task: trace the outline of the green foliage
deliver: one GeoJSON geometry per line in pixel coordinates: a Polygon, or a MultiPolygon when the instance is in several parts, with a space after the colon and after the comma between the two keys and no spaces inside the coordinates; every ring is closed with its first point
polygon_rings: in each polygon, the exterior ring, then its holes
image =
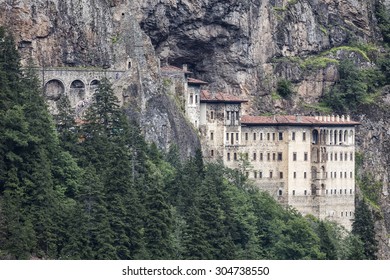
{"type": "Polygon", "coordinates": [[[323,101],[328,106],[340,114],[348,111],[357,109],[359,105],[369,103],[374,101],[376,95],[375,91],[378,87],[383,85],[383,76],[378,69],[372,69],[360,70],[351,60],[342,60],[339,65],[339,80],[326,96],[324,96],[323,101]]]}
{"type": "Polygon", "coordinates": [[[375,15],[378,21],[378,24],[382,34],[384,42],[387,44],[390,44],[390,18],[389,11],[386,7],[383,2],[379,1],[376,2],[375,11],[375,15]]]}
{"type": "Polygon", "coordinates": [[[369,201],[370,203],[378,208],[379,208],[380,198],[381,197],[382,183],[375,180],[373,175],[368,173],[369,174],[364,174],[362,177],[357,180],[357,184],[359,188],[362,192],[365,199],[369,201]]]}
{"type": "Polygon", "coordinates": [[[291,97],[291,96],[293,93],[292,85],[291,81],[284,79],[282,79],[277,82],[277,86],[276,90],[279,95],[280,96],[286,99],[287,98],[291,97]]]}
{"type": "Polygon", "coordinates": [[[339,63],[339,61],[335,59],[326,57],[318,56],[316,57],[310,57],[304,60],[301,66],[308,70],[314,70],[326,68],[329,64],[333,64],[338,65],[339,63]]]}
{"type": "Polygon", "coordinates": [[[356,208],[355,213],[355,219],[353,223],[352,233],[356,235],[364,245],[363,247],[364,259],[372,260],[377,259],[378,244],[375,238],[374,220],[373,219],[372,214],[369,208],[364,199],[359,201],[356,208]]]}
{"type": "Polygon", "coordinates": [[[360,48],[361,45],[357,46],[343,46],[335,47],[323,53],[323,55],[331,54],[335,54],[339,51],[343,51],[352,52],[359,54],[361,57],[367,61],[370,61],[370,59],[365,51],[365,50],[360,48]]]}
{"type": "MultiPolygon", "coordinates": [[[[285,209],[267,194],[255,189],[245,175],[248,164],[246,158],[242,161],[240,170],[230,170],[218,163],[204,164],[200,150],[191,158],[181,163],[177,147],[173,145],[165,156],[154,144],[147,145],[138,125],[128,120],[120,108],[108,80],[103,79],[81,125],[76,125],[73,120],[73,113],[65,97],[59,101],[59,114],[54,125],[44,101],[35,74],[30,67],[23,76],[19,68],[19,62],[12,38],[0,28],[0,258],[9,259],[194,259],[313,259],[372,258],[373,243],[366,243],[363,251],[362,240],[372,233],[364,228],[370,223],[357,211],[355,230],[358,237],[345,238],[335,226],[302,216],[292,209],[285,209]]],[[[291,85],[285,80],[280,87],[285,97],[290,95],[291,85]]]]}

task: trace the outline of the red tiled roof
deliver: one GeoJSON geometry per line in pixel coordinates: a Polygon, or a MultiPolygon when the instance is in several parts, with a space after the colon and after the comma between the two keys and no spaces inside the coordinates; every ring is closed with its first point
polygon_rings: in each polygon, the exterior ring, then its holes
{"type": "Polygon", "coordinates": [[[319,117],[311,116],[294,116],[290,115],[284,116],[250,116],[246,115],[241,117],[241,123],[247,125],[300,125],[304,126],[311,125],[332,125],[334,126],[339,125],[343,126],[344,125],[358,125],[361,123],[349,120],[349,122],[346,117],[342,121],[342,117],[337,118],[336,116],[317,116],[319,117]]]}
{"type": "Polygon", "coordinates": [[[234,95],[222,93],[218,92],[214,94],[211,93],[206,90],[202,90],[201,93],[200,102],[209,103],[237,103],[248,102],[247,100],[234,95]]]}
{"type": "Polygon", "coordinates": [[[166,66],[161,67],[161,71],[166,72],[179,72],[188,74],[193,72],[191,72],[175,66],[170,65],[166,65],[166,66]]]}
{"type": "Polygon", "coordinates": [[[208,84],[207,82],[200,80],[192,78],[188,78],[187,82],[189,83],[187,84],[208,84]]]}

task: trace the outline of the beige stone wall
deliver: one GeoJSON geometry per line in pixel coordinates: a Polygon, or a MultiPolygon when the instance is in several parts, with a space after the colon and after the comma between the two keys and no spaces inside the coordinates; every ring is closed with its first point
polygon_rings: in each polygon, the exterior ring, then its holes
{"type": "Polygon", "coordinates": [[[194,126],[195,128],[199,128],[200,120],[200,86],[194,86],[188,85],[185,97],[186,99],[186,114],[190,121],[194,126]]]}
{"type": "Polygon", "coordinates": [[[311,214],[318,218],[335,221],[350,230],[354,213],[355,184],[354,164],[354,126],[325,126],[317,127],[305,125],[297,126],[250,125],[242,126],[238,123],[232,123],[231,118],[227,119],[227,113],[235,109],[229,104],[216,104],[202,103],[200,121],[203,140],[203,153],[206,159],[212,160],[221,159],[226,166],[232,168],[238,168],[245,172],[249,179],[262,190],[269,192],[280,203],[294,207],[304,215],[311,214]]]}

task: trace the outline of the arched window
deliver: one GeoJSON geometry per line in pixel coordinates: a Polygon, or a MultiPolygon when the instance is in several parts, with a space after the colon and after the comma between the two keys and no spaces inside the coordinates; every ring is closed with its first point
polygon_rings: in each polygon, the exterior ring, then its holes
{"type": "Polygon", "coordinates": [[[71,83],[70,88],[70,94],[75,97],[79,97],[79,98],[83,99],[85,95],[85,83],[80,80],[75,80],[71,83]]]}
{"type": "Polygon", "coordinates": [[[336,145],[337,145],[337,141],[338,137],[337,138],[338,134],[338,132],[336,129],[334,132],[334,139],[333,144],[336,145]]]}
{"type": "Polygon", "coordinates": [[[347,137],[347,133],[348,135],[347,130],[345,130],[344,133],[344,137],[343,141],[346,145],[348,140],[347,137]]]}
{"type": "Polygon", "coordinates": [[[312,132],[312,143],[316,145],[317,143],[318,145],[319,138],[318,140],[319,136],[318,130],[314,129],[312,132]]]}
{"type": "Polygon", "coordinates": [[[65,90],[64,84],[59,80],[55,79],[51,80],[49,80],[45,85],[44,91],[45,89],[45,95],[48,99],[56,101],[60,99],[61,95],[64,94],[65,90]]]}

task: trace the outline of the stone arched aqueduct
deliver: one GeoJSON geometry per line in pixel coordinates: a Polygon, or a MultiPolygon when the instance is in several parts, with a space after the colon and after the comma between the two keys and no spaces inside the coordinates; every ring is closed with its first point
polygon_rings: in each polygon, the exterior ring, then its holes
{"type": "Polygon", "coordinates": [[[112,70],[96,68],[87,69],[81,68],[82,69],[68,68],[47,68],[39,70],[39,75],[41,79],[45,96],[53,113],[57,113],[57,102],[61,97],[62,95],[66,95],[69,99],[71,105],[75,110],[76,116],[80,116],[90,102],[94,92],[97,89],[102,78],[106,77],[111,83],[115,83],[115,81],[121,79],[127,72],[123,70],[112,70]]]}

